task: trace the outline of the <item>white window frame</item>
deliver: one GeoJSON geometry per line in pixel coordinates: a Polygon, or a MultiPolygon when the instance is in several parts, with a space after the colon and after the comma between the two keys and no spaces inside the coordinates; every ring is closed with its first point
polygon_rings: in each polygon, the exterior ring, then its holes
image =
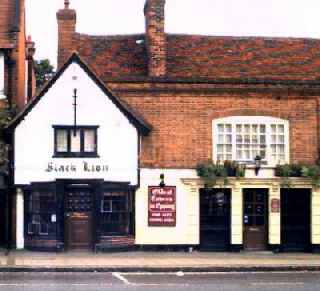
{"type": "Polygon", "coordinates": [[[5,93],[5,67],[4,58],[4,54],[1,50],[0,53],[0,100],[4,99],[6,98],[5,93]]]}
{"type": "MultiPolygon", "coordinates": [[[[263,165],[274,167],[279,163],[272,161],[271,154],[271,125],[275,124],[284,126],[284,132],[285,158],[283,163],[289,163],[290,159],[289,136],[289,121],[283,119],[265,116],[232,116],[223,118],[212,120],[212,156],[214,161],[217,162],[217,158],[218,124],[232,124],[232,130],[231,132],[232,136],[232,160],[237,162],[236,155],[236,124],[249,124],[266,125],[266,157],[263,161],[263,165]]],[[[241,160],[240,162],[248,164],[255,162],[253,161],[245,161],[241,160]]]]}

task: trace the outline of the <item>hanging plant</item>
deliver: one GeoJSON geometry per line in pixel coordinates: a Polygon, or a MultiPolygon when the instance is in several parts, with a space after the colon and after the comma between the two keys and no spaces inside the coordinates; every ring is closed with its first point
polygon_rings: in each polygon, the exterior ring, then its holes
{"type": "Polygon", "coordinates": [[[313,187],[320,187],[320,165],[315,164],[315,165],[290,164],[284,164],[286,165],[277,165],[275,169],[275,176],[281,177],[281,186],[285,188],[289,188],[292,186],[291,183],[290,177],[302,177],[311,179],[313,187]]]}
{"type": "Polygon", "coordinates": [[[320,187],[320,166],[318,165],[313,165],[309,166],[303,166],[302,169],[302,176],[308,178],[310,178],[312,182],[312,185],[317,188],[320,187]]]}
{"type": "Polygon", "coordinates": [[[211,161],[206,163],[198,164],[196,169],[198,176],[202,178],[206,187],[211,188],[216,186],[218,180],[222,180],[224,185],[228,185],[228,177],[244,177],[245,173],[245,165],[240,165],[234,161],[226,161],[222,164],[223,163],[215,163],[211,161]]]}

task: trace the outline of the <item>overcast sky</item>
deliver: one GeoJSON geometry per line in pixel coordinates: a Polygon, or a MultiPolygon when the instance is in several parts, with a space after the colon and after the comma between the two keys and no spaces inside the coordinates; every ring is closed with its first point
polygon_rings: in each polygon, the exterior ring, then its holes
{"type": "MultiPolygon", "coordinates": [[[[320,0],[314,0],[182,0],[167,0],[166,11],[166,32],[180,33],[218,35],[251,36],[279,36],[320,38],[320,0]]],[[[72,8],[77,10],[77,31],[82,33],[99,34],[128,34],[144,32],[144,23],[143,8],[145,0],[70,0],[72,8]]],[[[57,33],[56,11],[63,6],[64,0],[26,0],[27,16],[27,33],[31,34],[37,48],[36,59],[48,58],[56,65],[57,33]]]]}

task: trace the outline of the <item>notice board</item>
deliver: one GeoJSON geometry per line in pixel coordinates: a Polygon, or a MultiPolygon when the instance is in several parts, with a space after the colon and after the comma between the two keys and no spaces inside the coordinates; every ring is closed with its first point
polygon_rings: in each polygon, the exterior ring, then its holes
{"type": "Polygon", "coordinates": [[[161,226],[172,227],[176,226],[176,186],[166,186],[162,187],[158,186],[148,186],[148,226],[161,226]]]}

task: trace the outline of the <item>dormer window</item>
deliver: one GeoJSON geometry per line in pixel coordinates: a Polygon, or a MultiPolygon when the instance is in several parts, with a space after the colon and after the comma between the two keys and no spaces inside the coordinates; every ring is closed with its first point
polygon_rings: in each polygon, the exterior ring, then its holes
{"type": "Polygon", "coordinates": [[[97,152],[97,130],[98,126],[76,126],[78,127],[70,126],[53,126],[54,130],[54,157],[68,157],[72,158],[85,157],[98,157],[97,152]]]}

